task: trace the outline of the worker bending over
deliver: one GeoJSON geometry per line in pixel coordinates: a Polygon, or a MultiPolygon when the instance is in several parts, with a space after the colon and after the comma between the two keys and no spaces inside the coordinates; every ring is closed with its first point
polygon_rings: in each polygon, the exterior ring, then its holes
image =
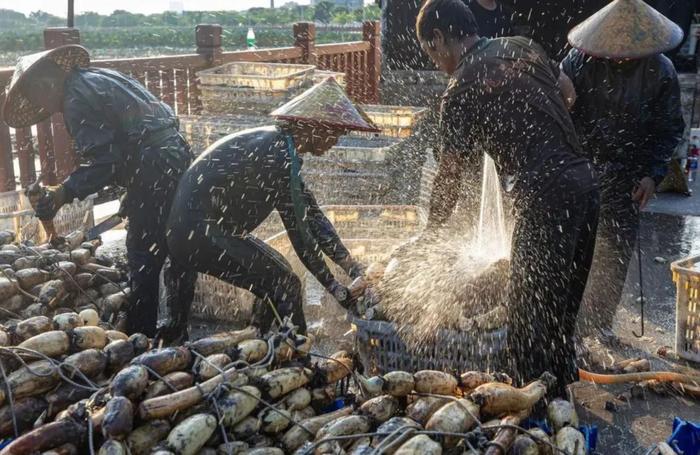
{"type": "Polygon", "coordinates": [[[362,277],[363,267],[353,259],[340,240],[332,225],[319,208],[312,193],[306,188],[300,174],[302,154],[322,155],[337,143],[339,137],[350,131],[378,131],[362,111],[354,106],[334,79],[329,78],[271,113],[278,121],[276,125],[246,130],[223,138],[205,151],[186,172],[178,189],[169,222],[169,243],[173,260],[181,265],[216,277],[249,291],[262,300],[255,309],[253,323],[265,331],[271,327],[275,317],[270,307],[271,302],[280,317],[292,316],[292,322],[305,332],[306,325],[302,307],[302,282],[282,255],[251,234],[275,209],[279,212],[293,246],[300,260],[336,300],[346,308],[363,292],[363,279],[351,290],[342,285],[332,274],[324,260],[324,254],[338,264],[353,278],[362,277]]]}
{"type": "Polygon", "coordinates": [[[598,171],[601,187],[601,215],[593,265],[579,323],[584,335],[602,334],[604,339],[611,339],[613,318],[622,294],[628,267],[639,229],[639,209],[645,206],[666,174],[668,161],[681,141],[685,126],[682,115],[678,77],[671,61],[661,53],[676,47],[682,40],[683,34],[680,28],[641,0],[616,0],[570,31],[569,40],[573,48],[561,64],[562,69],[573,81],[577,96],[572,112],[572,117],[585,151],[598,171]]]}
{"type": "MultiPolygon", "coordinates": [[[[20,58],[7,92],[3,111],[5,123],[15,128],[32,126],[55,113],[62,113],[67,130],[75,144],[82,164],[60,185],[47,187],[34,208],[40,220],[52,220],[61,207],[77,198],[82,199],[111,185],[123,187],[131,196],[123,210],[129,220],[126,243],[131,289],[125,324],[127,333],[140,332],[152,337],[156,332],[159,295],[159,276],[168,253],[165,237],[165,225],[178,181],[193,159],[190,148],[178,131],[178,121],[172,109],[152,95],[139,82],[116,71],[90,67],[89,52],[81,46],[69,45],[20,58]]],[[[176,267],[166,267],[165,276],[168,299],[190,298],[196,277],[176,267]]]]}
{"type": "Polygon", "coordinates": [[[508,288],[508,344],[512,371],[522,383],[546,371],[556,374],[560,386],[553,393],[563,394],[566,384],[578,379],[573,338],[578,309],[587,279],[594,246],[599,198],[594,170],[583,154],[558,85],[558,67],[550,62],[542,48],[531,40],[519,37],[491,39],[478,37],[474,16],[461,0],[429,0],[423,5],[417,20],[417,34],[423,48],[441,70],[451,75],[441,106],[442,153],[431,199],[426,236],[443,226],[454,211],[466,171],[473,160],[480,160],[485,152],[493,158],[501,174],[515,176],[513,192],[516,222],[512,245],[511,276],[508,288]]]}

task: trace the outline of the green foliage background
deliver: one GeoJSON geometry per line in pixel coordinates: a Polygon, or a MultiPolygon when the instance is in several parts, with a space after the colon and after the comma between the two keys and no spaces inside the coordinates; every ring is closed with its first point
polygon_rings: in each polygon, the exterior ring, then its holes
{"type": "MultiPolygon", "coordinates": [[[[82,44],[91,49],[152,47],[195,48],[194,25],[205,23],[222,25],[224,29],[223,48],[236,49],[244,47],[247,30],[250,26],[255,28],[258,47],[290,46],[293,42],[291,24],[303,20],[335,25],[328,30],[320,29],[317,40],[321,43],[359,39],[359,33],[343,30],[343,26],[359,23],[363,20],[377,20],[380,15],[379,8],[373,5],[354,11],[335,7],[331,2],[322,2],[315,7],[293,5],[273,9],[265,8],[253,8],[245,12],[227,11],[187,11],[181,14],[171,12],[149,15],[138,14],[117,10],[107,16],[88,12],[75,16],[75,26],[80,29],[82,44]]],[[[26,15],[10,10],[0,8],[0,52],[24,52],[41,50],[43,46],[42,30],[46,27],[65,26],[65,19],[39,11],[26,15]]]]}

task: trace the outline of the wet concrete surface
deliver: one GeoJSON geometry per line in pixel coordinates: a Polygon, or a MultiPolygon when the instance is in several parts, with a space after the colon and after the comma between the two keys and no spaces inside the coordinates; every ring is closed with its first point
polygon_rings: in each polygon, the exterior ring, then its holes
{"type": "MultiPolygon", "coordinates": [[[[642,215],[641,228],[642,271],[645,300],[645,334],[639,339],[633,332],[641,333],[639,271],[636,255],[631,259],[625,287],[615,320],[614,330],[620,342],[603,344],[586,340],[590,354],[587,367],[599,371],[619,360],[638,357],[650,359],[653,370],[680,370],[693,372],[695,365],[684,362],[672,362],[657,355],[658,347],[675,346],[676,288],[673,282],[670,267],[673,261],[700,254],[700,186],[696,184],[695,196],[689,198],[681,195],[658,195],[642,215]]],[[[597,425],[599,429],[598,454],[645,454],[652,445],[670,437],[674,416],[700,423],[700,408],[696,401],[676,394],[661,396],[648,391],[643,399],[633,399],[627,402],[616,399],[619,395],[629,396],[631,385],[600,386],[579,382],[573,388],[581,419],[584,423],[597,425]],[[606,402],[615,403],[617,412],[606,411],[606,402]]]]}

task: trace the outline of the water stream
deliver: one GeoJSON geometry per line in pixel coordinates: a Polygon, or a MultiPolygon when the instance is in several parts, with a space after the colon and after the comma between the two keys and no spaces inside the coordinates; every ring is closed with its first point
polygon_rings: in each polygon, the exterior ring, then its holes
{"type": "Polygon", "coordinates": [[[510,256],[510,246],[511,236],[506,224],[505,213],[503,201],[502,187],[494,161],[489,155],[484,154],[482,174],[482,182],[479,221],[474,249],[474,253],[481,254],[487,254],[494,260],[510,256]]]}

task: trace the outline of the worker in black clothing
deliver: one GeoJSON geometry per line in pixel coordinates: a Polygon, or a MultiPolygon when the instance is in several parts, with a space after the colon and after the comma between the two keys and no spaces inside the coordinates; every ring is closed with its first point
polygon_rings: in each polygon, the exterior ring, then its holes
{"type": "MultiPolygon", "coordinates": [[[[26,127],[39,122],[54,113],[62,113],[67,129],[77,148],[82,164],[60,185],[47,187],[35,207],[36,215],[43,220],[51,220],[62,206],[77,198],[81,200],[109,185],[124,187],[131,196],[123,210],[130,221],[126,240],[131,290],[125,323],[127,332],[140,332],[153,337],[156,332],[159,292],[159,275],[168,253],[165,237],[165,225],[178,181],[193,159],[190,148],[178,131],[178,121],[171,108],[156,98],[135,80],[115,71],[89,67],[90,61],[87,50],[78,45],[69,45],[21,58],[7,92],[3,111],[5,120],[11,127],[26,127]]],[[[174,267],[166,269],[165,278],[170,299],[187,298],[192,292],[196,276],[174,267]]]]}
{"type": "Polygon", "coordinates": [[[566,385],[577,379],[574,344],[575,322],[588,275],[594,244],[599,198],[594,170],[583,154],[558,85],[558,67],[550,61],[540,46],[526,38],[506,38],[490,39],[478,37],[474,14],[459,0],[428,0],[423,6],[417,20],[417,33],[422,46],[441,70],[452,75],[441,105],[442,154],[431,198],[428,224],[423,236],[429,236],[442,227],[451,215],[460,194],[466,170],[486,152],[493,158],[500,173],[515,176],[513,192],[516,222],[511,251],[511,276],[508,286],[508,346],[512,373],[523,383],[549,370],[559,379],[555,393],[564,394],[566,385]]]}
{"type": "Polygon", "coordinates": [[[335,145],[340,136],[351,130],[377,131],[369,119],[351,103],[335,80],[330,78],[271,113],[279,120],[277,125],[251,129],[225,137],[206,150],[186,172],[179,186],[170,217],[168,241],[173,260],[198,272],[214,276],[253,293],[260,300],[254,312],[254,324],[266,332],[276,320],[275,311],[280,318],[289,316],[302,333],[306,331],[306,325],[302,307],[302,282],[282,255],[251,234],[275,209],[279,212],[297,256],[325,288],[340,304],[349,309],[354,297],[360,296],[364,288],[362,265],[355,261],[340,240],[332,225],[319,208],[312,193],[306,188],[300,174],[302,154],[322,155],[335,145]],[[355,282],[355,287],[348,289],[333,276],[324,260],[324,254],[342,267],[355,282]]]}
{"type": "Polygon", "coordinates": [[[479,36],[490,38],[503,37],[512,35],[512,12],[500,0],[463,0],[468,5],[474,16],[478,27],[479,36]]]}
{"type": "Polygon", "coordinates": [[[620,300],[639,226],[639,209],[645,206],[666,174],[668,161],[681,141],[685,126],[682,114],[678,77],[671,61],[661,53],[676,46],[682,39],[682,31],[672,22],[640,0],[617,0],[570,31],[569,39],[573,48],[560,66],[572,81],[576,91],[576,100],[572,110],[572,117],[580,138],[599,175],[601,186],[601,213],[594,262],[579,322],[583,335],[602,334],[604,339],[610,339],[614,314],[620,300]]]}

